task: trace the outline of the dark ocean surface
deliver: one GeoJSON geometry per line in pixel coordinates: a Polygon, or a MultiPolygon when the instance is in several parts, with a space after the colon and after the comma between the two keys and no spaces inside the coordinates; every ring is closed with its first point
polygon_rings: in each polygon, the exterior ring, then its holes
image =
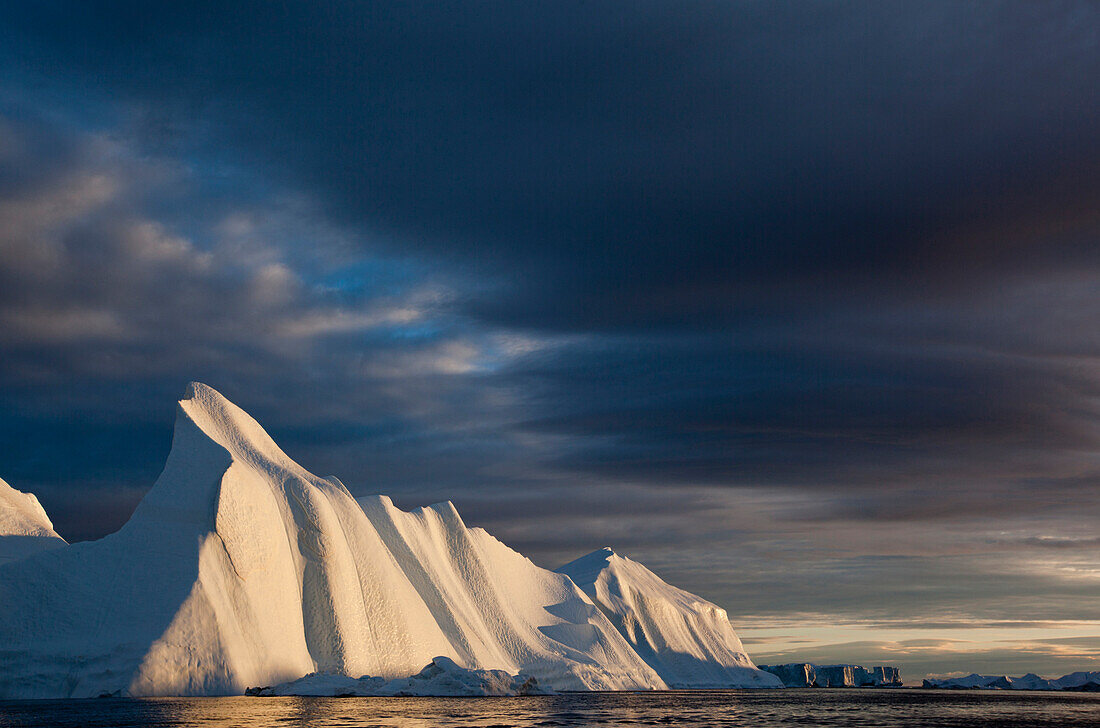
{"type": "Polygon", "coordinates": [[[1049,727],[1100,726],[1100,698],[1099,694],[858,689],[812,690],[635,693],[571,694],[556,696],[512,698],[208,698],[128,700],[110,699],[70,701],[0,701],[0,726],[23,728],[33,726],[93,728],[111,726],[179,726],[281,728],[304,726],[431,728],[454,726],[573,727],[606,726],[826,726],[1049,727]]]}

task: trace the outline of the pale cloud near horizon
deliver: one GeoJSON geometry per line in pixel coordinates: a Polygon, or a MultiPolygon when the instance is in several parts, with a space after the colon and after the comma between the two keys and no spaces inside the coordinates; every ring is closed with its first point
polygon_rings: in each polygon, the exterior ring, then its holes
{"type": "Polygon", "coordinates": [[[868,640],[837,643],[791,644],[783,651],[768,650],[774,643],[760,642],[760,648],[754,648],[751,638],[747,643],[756,661],[761,664],[778,664],[791,661],[806,661],[822,664],[833,662],[860,664],[890,664],[903,666],[902,679],[909,685],[919,685],[923,678],[957,677],[971,673],[1021,675],[1031,671],[1046,677],[1057,677],[1076,671],[1091,671],[1100,669],[1100,621],[1086,626],[1093,634],[1069,638],[1003,639],[982,642],[980,631],[970,640],[931,637],[907,639],[896,641],[868,640]]]}

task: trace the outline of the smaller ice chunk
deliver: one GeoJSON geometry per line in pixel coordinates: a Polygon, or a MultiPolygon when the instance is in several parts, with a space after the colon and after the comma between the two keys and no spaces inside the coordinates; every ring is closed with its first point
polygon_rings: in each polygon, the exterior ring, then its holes
{"type": "Polygon", "coordinates": [[[502,670],[488,670],[463,668],[447,657],[439,656],[418,673],[410,677],[387,680],[380,677],[364,676],[357,679],[338,674],[314,673],[291,682],[269,687],[249,688],[245,694],[252,696],[375,697],[396,696],[434,697],[439,696],[512,696],[553,694],[539,686],[535,678],[522,673],[514,675],[502,670]]]}

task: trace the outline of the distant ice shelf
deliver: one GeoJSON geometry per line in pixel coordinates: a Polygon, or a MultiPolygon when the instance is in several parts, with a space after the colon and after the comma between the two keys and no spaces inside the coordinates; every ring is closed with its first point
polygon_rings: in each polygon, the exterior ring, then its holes
{"type": "Polygon", "coordinates": [[[903,685],[899,668],[888,666],[877,666],[870,668],[851,664],[819,665],[808,663],[790,663],[777,665],[759,665],[760,669],[776,675],[783,683],[784,687],[825,687],[829,688],[848,687],[899,687],[903,685]]]}

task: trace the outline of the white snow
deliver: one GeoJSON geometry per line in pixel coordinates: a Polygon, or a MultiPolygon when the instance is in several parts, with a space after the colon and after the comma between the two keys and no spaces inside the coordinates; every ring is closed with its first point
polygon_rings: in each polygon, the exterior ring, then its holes
{"type": "Polygon", "coordinates": [[[383,678],[366,676],[357,679],[342,675],[327,673],[315,673],[291,682],[269,687],[248,689],[247,694],[261,697],[278,696],[366,697],[391,696],[508,696],[549,694],[553,692],[541,688],[535,678],[524,674],[512,675],[502,670],[483,670],[463,668],[450,659],[441,656],[436,658],[420,672],[410,677],[387,680],[383,678]]]}
{"type": "Polygon", "coordinates": [[[178,408],[172,448],[163,471],[124,528],[106,538],[50,551],[0,566],[0,698],[241,694],[249,686],[277,685],[316,672],[395,679],[412,675],[438,656],[452,660],[460,667],[534,676],[545,687],[561,690],[663,689],[667,685],[569,578],[540,568],[479,529],[468,529],[449,502],[405,514],[383,496],[357,503],[338,480],[314,476],[287,457],[252,418],[206,385],[192,384],[178,408]]]}
{"type": "Polygon", "coordinates": [[[34,495],[16,490],[0,478],[0,564],[18,560],[39,552],[65,546],[66,542],[54,531],[52,523],[34,495]]]}
{"type": "Polygon", "coordinates": [[[623,636],[671,688],[691,688],[783,687],[782,681],[776,676],[756,668],[745,651],[729,620],[725,610],[695,595],[667,584],[645,566],[616,554],[609,548],[603,548],[561,567],[558,571],[568,575],[605,613],[623,636]]]}

